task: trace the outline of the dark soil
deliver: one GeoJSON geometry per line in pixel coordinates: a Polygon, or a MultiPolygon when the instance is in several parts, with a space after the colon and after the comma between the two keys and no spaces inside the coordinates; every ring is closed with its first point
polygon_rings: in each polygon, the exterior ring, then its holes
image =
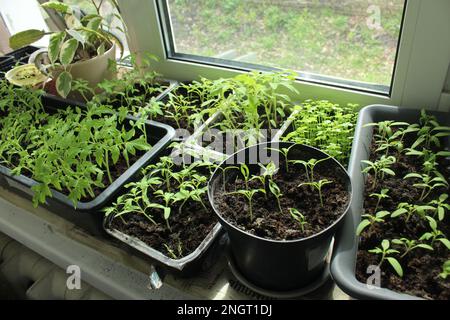
{"type": "MultiPolygon", "coordinates": [[[[110,228],[115,229],[121,232],[139,239],[149,246],[156,250],[161,252],[167,256],[173,258],[168,251],[165,245],[174,250],[178,258],[186,256],[193,252],[205,239],[217,222],[217,220],[210,207],[207,213],[202,206],[197,203],[192,203],[184,206],[182,212],[176,213],[176,219],[172,219],[170,224],[171,230],[167,228],[165,222],[159,213],[152,214],[158,225],[150,223],[146,218],[141,215],[135,214],[129,215],[125,224],[121,219],[113,219],[110,228]],[[181,245],[181,256],[176,250],[181,245]]],[[[172,208],[176,212],[178,212],[178,208],[172,208]]],[[[208,203],[207,197],[204,202],[208,203]]]]}
{"type": "MultiPolygon", "coordinates": [[[[224,218],[229,222],[240,229],[260,237],[273,240],[295,240],[311,236],[320,232],[331,225],[344,214],[349,202],[350,196],[346,189],[345,182],[336,176],[337,169],[332,166],[325,166],[323,164],[316,166],[314,180],[328,179],[334,182],[323,187],[322,191],[324,206],[321,206],[318,192],[309,186],[297,186],[308,181],[303,167],[290,165],[290,173],[286,172],[284,165],[281,165],[279,172],[274,175],[274,180],[280,189],[283,195],[280,199],[281,213],[279,209],[276,198],[268,190],[266,199],[263,193],[257,193],[253,199],[253,221],[249,216],[249,204],[245,196],[229,193],[238,190],[246,189],[244,182],[239,176],[234,183],[228,183],[226,191],[217,185],[214,196],[215,205],[224,218]],[[298,222],[293,219],[289,212],[290,208],[294,208],[300,211],[306,218],[307,223],[302,231],[298,222]]],[[[261,182],[252,179],[249,183],[249,189],[255,189],[262,188],[261,182]]],[[[222,180],[218,184],[222,187],[222,180]]]]}
{"type": "MultiPolygon", "coordinates": [[[[207,194],[203,194],[202,200],[205,205],[207,210],[198,202],[192,201],[187,201],[181,209],[179,204],[174,204],[171,206],[170,229],[167,226],[162,214],[161,210],[152,211],[148,209],[148,214],[153,218],[156,224],[151,223],[150,221],[138,213],[127,214],[124,219],[116,218],[111,221],[110,229],[115,229],[130,236],[136,237],[149,246],[170,258],[175,259],[170,253],[166,246],[172,249],[179,259],[193,253],[204,240],[218,222],[216,217],[209,203],[207,194]],[[181,252],[177,251],[180,246],[181,252]]],[[[148,197],[154,203],[164,205],[164,200],[149,192],[148,197]]],[[[171,192],[177,192],[179,188],[178,184],[172,181],[171,186],[171,192]]],[[[197,174],[209,177],[209,172],[200,170],[197,170],[197,174]]],[[[166,184],[162,184],[157,190],[167,190],[166,184]]],[[[176,168],[181,169],[181,165],[176,168]]]]}
{"type": "MultiPolygon", "coordinates": [[[[399,261],[403,268],[404,274],[402,278],[398,276],[388,263],[382,265],[381,286],[391,290],[427,299],[450,300],[450,279],[445,280],[439,277],[444,262],[450,259],[449,250],[441,243],[437,241],[434,245],[434,251],[419,248],[411,252],[399,261]]],[[[424,204],[450,191],[443,188],[434,191],[423,203],[417,201],[420,197],[420,192],[413,185],[416,179],[402,179],[406,174],[414,172],[422,172],[421,161],[416,157],[402,156],[392,168],[396,173],[396,177],[389,177],[373,188],[373,179],[369,176],[366,185],[364,207],[364,212],[371,213],[375,211],[377,200],[368,196],[375,192],[379,193],[383,189],[389,189],[389,198],[382,201],[377,211],[395,211],[399,203],[406,202],[412,204],[424,204]]],[[[380,257],[366,251],[380,246],[382,240],[386,239],[390,240],[404,238],[417,241],[423,233],[430,231],[429,223],[415,215],[407,223],[405,217],[394,219],[387,218],[385,223],[377,224],[365,230],[361,235],[357,259],[356,274],[358,280],[365,284],[369,275],[366,271],[369,265],[378,265],[380,257]]],[[[450,234],[450,221],[448,213],[444,221],[438,222],[438,229],[442,231],[447,238],[450,234]]],[[[446,177],[450,177],[449,161],[442,160],[439,164],[439,171],[446,177]]],[[[375,143],[372,144],[370,161],[375,161],[381,156],[375,152],[375,143]]],[[[394,245],[392,246],[402,253],[403,249],[394,245]]],[[[408,140],[407,147],[412,143],[408,140]]],[[[391,154],[397,156],[396,152],[391,154]]]]}

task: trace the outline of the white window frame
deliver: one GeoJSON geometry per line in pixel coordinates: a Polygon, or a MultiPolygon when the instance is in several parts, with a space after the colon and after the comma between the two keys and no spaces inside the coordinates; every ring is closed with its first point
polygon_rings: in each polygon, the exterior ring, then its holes
{"type": "MultiPolygon", "coordinates": [[[[342,103],[356,103],[362,106],[373,104],[386,104],[419,108],[450,111],[450,103],[449,94],[443,92],[450,63],[450,0],[407,0],[407,4],[398,54],[390,96],[365,92],[326,85],[316,84],[300,80],[295,83],[300,94],[298,99],[326,99],[342,103]]],[[[189,81],[197,79],[201,76],[213,79],[224,77],[231,77],[245,71],[235,69],[170,59],[166,56],[163,29],[157,8],[157,0],[119,0],[119,6],[128,30],[130,51],[136,53],[150,52],[160,59],[153,64],[153,69],[168,78],[183,81],[189,81]]]]}

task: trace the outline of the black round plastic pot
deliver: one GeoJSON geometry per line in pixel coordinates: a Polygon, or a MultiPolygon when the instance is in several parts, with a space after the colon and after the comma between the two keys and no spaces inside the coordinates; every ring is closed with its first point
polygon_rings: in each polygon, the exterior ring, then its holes
{"type": "MultiPolygon", "coordinates": [[[[258,163],[268,163],[267,152],[267,147],[278,149],[290,147],[294,143],[280,142],[270,142],[253,146],[242,150],[232,155],[219,166],[209,181],[208,190],[209,200],[222,225],[228,234],[230,241],[231,257],[242,275],[255,285],[265,289],[277,291],[291,291],[307,286],[316,281],[320,277],[326,266],[326,258],[334,235],[341,223],[350,206],[352,189],[350,179],[344,167],[331,157],[320,165],[335,167],[336,177],[345,182],[346,188],[350,195],[347,207],[344,212],[334,223],[324,230],[310,237],[296,240],[280,241],[266,239],[253,235],[238,228],[224,219],[215,204],[214,195],[217,189],[223,187],[223,168],[241,163],[245,163],[253,174],[257,173],[260,168],[258,163]]],[[[319,159],[328,158],[328,155],[315,148],[298,144],[289,151],[289,160],[308,160],[312,158],[319,159]]],[[[237,173],[233,170],[226,170],[225,175],[226,184],[232,179],[237,173]]],[[[282,154],[278,158],[283,161],[282,154]]]]}

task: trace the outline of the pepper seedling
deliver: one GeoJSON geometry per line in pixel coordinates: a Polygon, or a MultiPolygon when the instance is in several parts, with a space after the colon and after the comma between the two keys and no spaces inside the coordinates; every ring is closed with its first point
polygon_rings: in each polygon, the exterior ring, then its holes
{"type": "Polygon", "coordinates": [[[440,242],[450,250],[450,242],[445,236],[442,231],[438,230],[437,228],[438,226],[436,220],[431,217],[426,217],[429,222],[429,225],[432,231],[424,233],[419,239],[421,241],[430,241],[431,245],[432,247],[436,241],[440,242]]]}
{"type": "Polygon", "coordinates": [[[304,232],[304,228],[307,223],[306,218],[300,211],[294,208],[290,208],[289,212],[292,218],[298,222],[302,232],[304,232]]]}
{"type": "Polygon", "coordinates": [[[391,256],[394,254],[398,254],[399,252],[400,251],[394,249],[390,249],[390,244],[389,240],[382,240],[381,245],[381,247],[377,247],[368,251],[369,253],[373,253],[381,256],[380,263],[379,261],[378,267],[381,267],[384,262],[386,261],[390,264],[397,274],[401,277],[403,277],[403,269],[401,265],[397,259],[391,256]]]}
{"type": "Polygon", "coordinates": [[[430,210],[434,210],[434,207],[427,205],[414,205],[407,203],[402,203],[398,204],[397,209],[392,213],[391,218],[396,218],[401,216],[406,215],[405,223],[406,222],[408,222],[413,215],[416,214],[421,218],[424,219],[426,218],[426,211],[430,210]]]}
{"type": "Polygon", "coordinates": [[[253,197],[258,193],[264,193],[265,195],[265,190],[263,189],[255,189],[251,190],[239,190],[228,194],[235,194],[244,196],[247,200],[249,204],[249,215],[250,221],[253,221],[253,197]]]}
{"type": "Polygon", "coordinates": [[[390,215],[391,213],[387,211],[381,211],[374,214],[376,215],[366,214],[362,215],[363,219],[358,226],[356,230],[356,234],[359,236],[365,228],[374,224],[375,223],[381,223],[386,222],[384,218],[390,215]]]}
{"type": "Polygon", "coordinates": [[[327,157],[319,160],[313,158],[308,160],[309,161],[299,160],[294,160],[290,161],[291,163],[296,164],[301,164],[305,169],[307,179],[310,183],[314,182],[314,170],[316,166],[320,163],[329,159],[331,157],[327,157]]]}
{"type": "Polygon", "coordinates": [[[368,166],[362,170],[362,173],[366,173],[369,174],[373,171],[373,178],[374,176],[372,188],[375,188],[379,180],[383,180],[386,174],[391,176],[395,176],[395,172],[390,168],[396,162],[396,158],[392,156],[382,156],[379,160],[374,162],[367,160],[362,160],[362,162],[368,166]]]}
{"type": "Polygon", "coordinates": [[[404,179],[410,179],[415,178],[421,180],[421,182],[413,184],[413,186],[422,190],[419,201],[424,201],[430,194],[433,190],[440,187],[447,188],[449,187],[449,185],[445,178],[441,175],[433,177],[427,174],[411,173],[405,176],[404,179]]]}
{"type": "Polygon", "coordinates": [[[269,189],[272,194],[276,197],[278,207],[280,212],[282,212],[281,204],[280,199],[283,195],[281,192],[280,188],[278,186],[275,181],[271,180],[270,182],[269,180],[269,189]]]}
{"type": "Polygon", "coordinates": [[[442,267],[442,271],[439,275],[441,278],[445,280],[450,274],[450,260],[446,260],[448,261],[445,261],[442,267]]]}
{"type": "Polygon", "coordinates": [[[448,202],[448,194],[441,194],[437,200],[433,200],[428,203],[431,207],[432,206],[436,216],[436,212],[437,213],[439,221],[443,221],[444,220],[446,211],[450,211],[450,205],[448,202]]]}
{"type": "Polygon", "coordinates": [[[287,148],[278,148],[280,149],[274,148],[272,148],[268,147],[264,149],[274,151],[278,152],[283,155],[286,169],[286,172],[289,172],[289,154],[290,150],[296,146],[298,145],[296,144],[294,144],[287,148]]]}
{"type": "Polygon", "coordinates": [[[368,196],[371,197],[372,197],[377,199],[377,203],[375,208],[374,211],[377,212],[382,200],[385,199],[390,198],[389,194],[388,196],[389,190],[390,189],[383,189],[379,192],[381,193],[373,193],[368,196]]]}
{"type": "Polygon", "coordinates": [[[325,185],[332,184],[333,182],[333,181],[326,179],[322,179],[321,181],[315,182],[302,183],[298,185],[298,187],[305,186],[310,186],[318,191],[321,207],[323,207],[324,206],[322,194],[322,189],[325,185]]]}
{"type": "Polygon", "coordinates": [[[392,243],[398,245],[403,246],[404,250],[402,256],[401,254],[400,259],[404,258],[404,257],[412,251],[416,249],[420,248],[432,251],[434,250],[432,246],[425,244],[419,243],[418,244],[416,240],[410,240],[406,238],[399,238],[401,239],[396,239],[392,240],[392,243]]]}

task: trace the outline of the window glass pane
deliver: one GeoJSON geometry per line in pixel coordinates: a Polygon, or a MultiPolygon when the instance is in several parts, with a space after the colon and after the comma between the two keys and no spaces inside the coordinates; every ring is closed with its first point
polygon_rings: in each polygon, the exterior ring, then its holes
{"type": "MultiPolygon", "coordinates": [[[[405,0],[236,0],[167,0],[168,14],[170,18],[172,35],[171,39],[172,55],[191,55],[239,61],[271,67],[295,70],[304,73],[352,80],[361,83],[369,83],[389,87],[393,74],[405,0]]],[[[340,82],[337,78],[331,82],[340,82]]]]}

